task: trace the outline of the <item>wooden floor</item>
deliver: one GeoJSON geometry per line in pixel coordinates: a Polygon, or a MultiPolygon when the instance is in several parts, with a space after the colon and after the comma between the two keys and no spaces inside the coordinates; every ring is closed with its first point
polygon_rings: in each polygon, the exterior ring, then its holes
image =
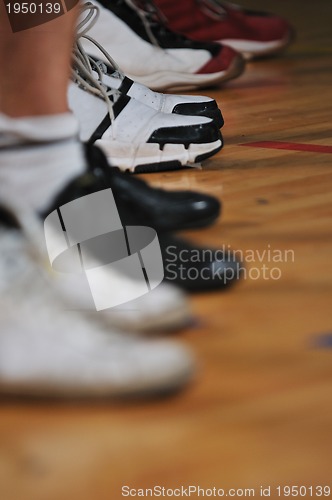
{"type": "Polygon", "coordinates": [[[158,485],[170,488],[193,485],[203,488],[254,488],[257,498],[261,487],[271,486],[271,498],[277,498],[277,485],[332,486],[332,349],[325,346],[331,344],[332,328],[332,151],[316,152],[251,146],[247,144],[268,141],[332,147],[332,0],[301,1],[246,0],[243,5],[268,9],[288,16],[298,29],[297,42],[281,57],[249,64],[244,76],[223,88],[210,91],[222,107],[225,118],[224,134],[226,145],[223,151],[203,165],[203,169],[147,176],[153,183],[171,188],[186,187],[211,193],[223,199],[223,217],[213,227],[187,235],[192,239],[205,245],[229,245],[244,252],[256,252],[256,262],[247,262],[247,268],[279,267],[281,279],[247,279],[228,292],[195,296],[192,300],[198,319],[195,327],[178,335],[179,339],[192,347],[200,362],[196,380],[185,392],[169,400],[134,406],[5,404],[0,406],[0,500],[121,500],[121,487],[148,488],[158,485]],[[268,248],[273,251],[293,250],[294,259],[276,263],[266,256],[261,263],[258,256],[268,248]]]}

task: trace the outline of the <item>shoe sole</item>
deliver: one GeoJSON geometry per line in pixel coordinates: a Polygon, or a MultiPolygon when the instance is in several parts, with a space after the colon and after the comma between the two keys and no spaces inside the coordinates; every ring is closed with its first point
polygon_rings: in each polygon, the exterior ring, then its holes
{"type": "Polygon", "coordinates": [[[188,148],[181,144],[167,144],[161,149],[158,143],[146,143],[136,147],[114,141],[99,139],[95,144],[101,148],[104,152],[111,164],[119,168],[123,172],[140,173],[159,172],[171,170],[176,170],[192,166],[192,164],[199,163],[212,156],[221,150],[223,143],[220,139],[208,144],[190,144],[188,148]]]}
{"type": "MultiPolygon", "coordinates": [[[[147,319],[139,323],[135,320],[132,324],[128,322],[125,329],[149,336],[156,337],[156,332],[160,332],[161,335],[166,333],[180,330],[186,327],[192,323],[193,317],[189,307],[184,310],[182,305],[178,308],[173,310],[166,314],[162,314],[159,318],[147,319]]],[[[112,327],[124,328],[120,321],[117,325],[116,319],[112,318],[112,327]]]]}
{"type": "Polygon", "coordinates": [[[293,41],[295,37],[295,32],[291,31],[287,36],[282,39],[269,42],[261,42],[246,40],[221,40],[217,42],[223,45],[226,45],[241,53],[245,60],[249,60],[261,58],[272,55],[277,54],[287,48],[293,41]]]}
{"type": "Polygon", "coordinates": [[[154,316],[144,317],[140,320],[132,319],[127,314],[125,321],[122,316],[126,313],[122,310],[118,310],[115,306],[114,311],[110,310],[96,313],[101,320],[112,328],[133,332],[156,337],[158,333],[162,334],[168,332],[177,331],[191,324],[193,317],[191,309],[186,300],[180,300],[169,309],[165,309],[154,316]]]}
{"type": "Polygon", "coordinates": [[[21,401],[41,403],[42,402],[65,402],[72,401],[79,402],[94,401],[96,402],[101,401],[116,403],[155,399],[171,396],[179,392],[192,382],[195,369],[194,363],[180,374],[175,374],[173,379],[170,377],[167,382],[158,386],[153,384],[149,387],[123,388],[104,388],[100,385],[93,388],[88,388],[64,386],[62,388],[56,387],[51,384],[49,386],[41,384],[30,387],[27,385],[18,383],[10,384],[0,383],[0,402],[5,401],[21,401]]]}
{"type": "Polygon", "coordinates": [[[177,91],[184,91],[215,86],[237,77],[244,71],[245,65],[245,60],[240,54],[235,57],[230,65],[226,70],[216,73],[207,74],[201,73],[182,73],[169,71],[157,72],[153,74],[144,76],[130,75],[130,78],[139,82],[156,91],[168,90],[177,91]]]}

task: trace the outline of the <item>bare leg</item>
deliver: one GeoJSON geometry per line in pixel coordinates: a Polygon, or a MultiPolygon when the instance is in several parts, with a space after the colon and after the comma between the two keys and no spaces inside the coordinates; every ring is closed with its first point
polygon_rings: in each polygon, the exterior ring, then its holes
{"type": "Polygon", "coordinates": [[[68,111],[67,100],[67,90],[70,67],[71,49],[73,42],[74,28],[77,15],[77,7],[71,10],[65,14],[45,24],[30,29],[15,33],[12,32],[3,2],[0,2],[0,64],[2,69],[0,83],[0,111],[8,116],[17,117],[47,115],[62,113],[68,111]]]}
{"type": "Polygon", "coordinates": [[[78,139],[78,122],[68,109],[67,94],[74,32],[77,15],[77,7],[51,21],[33,28],[13,33],[9,21],[3,2],[0,2],[0,64],[2,69],[0,83],[0,198],[10,193],[13,200],[22,201],[33,209],[42,210],[69,181],[82,173],[86,166],[82,146],[78,139]]]}

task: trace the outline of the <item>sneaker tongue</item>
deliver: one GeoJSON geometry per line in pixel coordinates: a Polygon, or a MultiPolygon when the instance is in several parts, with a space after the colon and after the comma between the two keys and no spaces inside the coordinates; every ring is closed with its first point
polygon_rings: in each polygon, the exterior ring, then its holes
{"type": "MultiPolygon", "coordinates": [[[[102,74],[107,74],[107,67],[105,63],[103,61],[99,60],[95,60],[95,63],[96,65],[99,69],[102,74]]],[[[112,65],[112,70],[115,71],[115,67],[114,69],[112,65]]]]}
{"type": "MultiPolygon", "coordinates": [[[[95,61],[96,68],[97,67],[98,67],[102,75],[109,76],[123,80],[125,76],[121,71],[119,68],[114,65],[112,60],[108,61],[107,64],[103,61],[95,57],[90,55],[90,59],[95,61]]],[[[98,76],[96,71],[94,75],[98,76]]]]}
{"type": "MultiPolygon", "coordinates": [[[[114,87],[111,87],[102,77],[101,81],[98,74],[96,71],[92,71],[92,75],[96,81],[98,81],[100,85],[102,85],[103,88],[107,96],[111,103],[116,103],[120,97],[120,93],[118,89],[114,87]]],[[[105,73],[105,77],[110,76],[121,79],[121,75],[115,70],[111,74],[107,73],[107,70],[105,73]]],[[[100,97],[105,98],[104,96],[100,95],[100,97]]]]}
{"type": "Polygon", "coordinates": [[[86,54],[80,45],[76,44],[74,52],[72,76],[73,81],[80,87],[94,95],[104,100],[107,104],[109,113],[111,118],[114,119],[113,105],[118,101],[121,95],[119,91],[115,88],[110,87],[104,80],[103,76],[107,76],[107,65],[102,62],[91,57],[86,54]]]}

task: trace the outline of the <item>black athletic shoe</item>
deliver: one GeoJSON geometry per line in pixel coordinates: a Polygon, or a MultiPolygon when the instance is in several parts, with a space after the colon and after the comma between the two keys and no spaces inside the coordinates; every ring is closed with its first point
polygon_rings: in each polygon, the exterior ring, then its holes
{"type": "Polygon", "coordinates": [[[166,233],[164,234],[159,233],[159,240],[162,251],[164,266],[164,279],[176,285],[189,292],[197,292],[221,289],[228,287],[239,280],[243,271],[243,267],[233,251],[227,247],[222,249],[212,248],[205,248],[188,243],[188,241],[178,238],[166,233]]]}
{"type": "MultiPolygon", "coordinates": [[[[231,250],[206,249],[196,247],[179,238],[174,237],[164,229],[180,229],[172,204],[171,198],[173,194],[161,191],[162,195],[154,193],[154,189],[137,179],[127,181],[125,174],[118,173],[110,174],[110,170],[104,165],[105,159],[104,154],[95,148],[87,147],[87,153],[90,165],[90,172],[75,179],[61,192],[43,216],[45,217],[59,207],[73,200],[98,191],[111,188],[114,196],[121,221],[123,226],[150,226],[157,230],[164,263],[165,279],[189,291],[199,291],[224,288],[240,278],[241,266],[231,250]],[[158,197],[162,199],[160,206],[157,212],[158,197]],[[150,194],[154,198],[151,203],[150,194]]],[[[182,222],[182,228],[191,226],[200,211],[200,199],[202,202],[204,219],[219,207],[218,202],[209,196],[184,192],[178,198],[178,209],[182,204],[182,208],[179,218],[182,222]]],[[[135,248],[131,248],[132,252],[136,252],[135,248]]]]}
{"type": "Polygon", "coordinates": [[[85,145],[89,168],[89,172],[81,175],[71,181],[66,187],[54,200],[44,215],[45,216],[56,208],[73,200],[100,190],[111,188],[120,216],[123,225],[145,225],[154,228],[158,231],[174,231],[204,227],[214,222],[221,213],[221,204],[217,199],[209,195],[190,191],[168,191],[151,187],[142,180],[111,169],[103,152],[95,146],[85,145]]]}

